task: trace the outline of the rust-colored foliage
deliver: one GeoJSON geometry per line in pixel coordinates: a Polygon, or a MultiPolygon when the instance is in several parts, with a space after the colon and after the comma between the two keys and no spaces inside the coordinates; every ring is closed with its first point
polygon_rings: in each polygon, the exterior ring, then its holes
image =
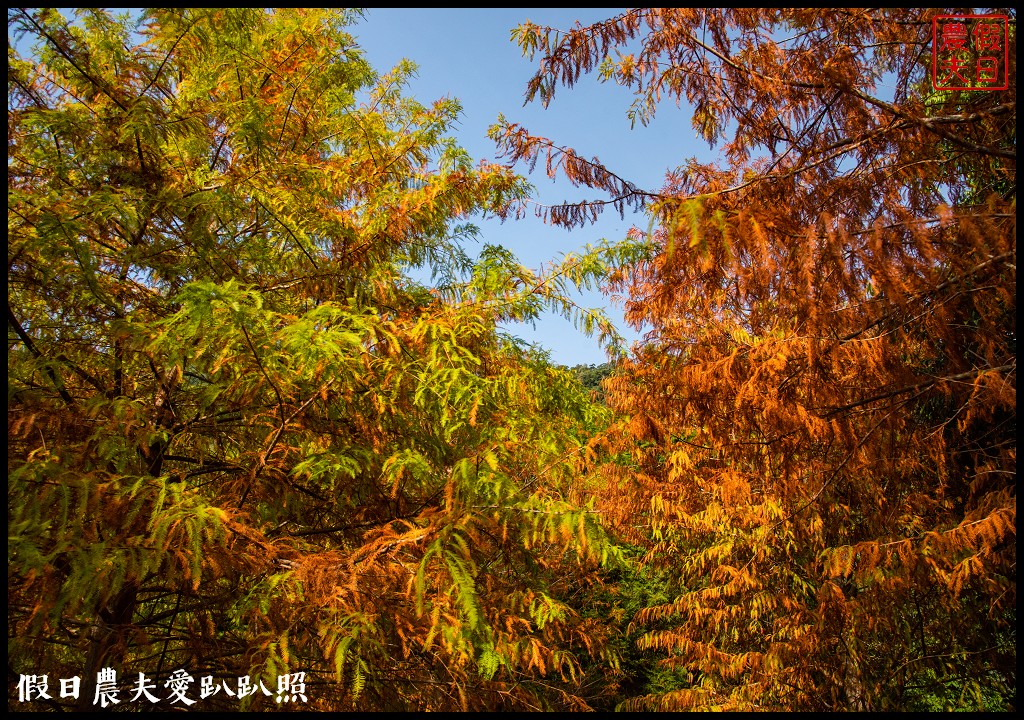
{"type": "MultiPolygon", "coordinates": [[[[635,618],[640,647],[662,651],[679,679],[676,689],[629,700],[628,709],[881,709],[919,707],[923,697],[1000,697],[1011,704],[1015,683],[1015,267],[1015,66],[1009,67],[1010,89],[999,92],[937,92],[930,89],[932,10],[744,10],[639,8],[596,25],[560,32],[527,24],[516,31],[524,51],[541,55],[529,92],[545,101],[589,70],[636,91],[633,118],[645,121],[662,100],[689,102],[696,131],[712,144],[724,140],[721,164],[684,163],[657,193],[640,190],[610,170],[507,123],[494,132],[512,159],[546,163],[575,182],[609,192],[613,199],[557,208],[548,217],[557,224],[583,224],[604,205],[646,207],[654,218],[657,254],[616,277],[613,289],[627,293],[627,318],[652,332],[608,386],[610,402],[622,416],[617,443],[627,459],[611,470],[603,505],[619,518],[619,532],[648,547],[646,562],[669,570],[681,588],[670,602],[645,608],[635,618]]],[[[1009,58],[1015,58],[1015,29],[1011,28],[1009,58]]]]}

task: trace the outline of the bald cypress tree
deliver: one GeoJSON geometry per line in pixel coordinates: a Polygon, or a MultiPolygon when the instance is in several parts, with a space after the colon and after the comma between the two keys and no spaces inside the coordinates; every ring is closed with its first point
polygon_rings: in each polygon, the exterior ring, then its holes
{"type": "Polygon", "coordinates": [[[620,414],[618,447],[623,454],[606,487],[605,508],[619,516],[619,533],[648,547],[646,562],[671,574],[672,598],[636,613],[640,648],[662,653],[664,666],[677,671],[675,687],[628,700],[627,709],[727,709],[872,710],[935,707],[1007,707],[1015,704],[1015,387],[1016,369],[1015,24],[1009,30],[1008,90],[935,92],[930,74],[934,10],[763,10],[639,8],[590,26],[558,30],[525,23],[515,36],[538,65],[528,96],[546,102],[590,72],[635,91],[630,117],[643,123],[668,99],[692,105],[693,129],[710,144],[723,143],[718,163],[681,161],[662,188],[645,189],[566,147],[567,139],[538,137],[509,121],[495,127],[494,136],[513,161],[543,162],[572,181],[608,195],[553,208],[545,216],[556,225],[583,225],[607,207],[646,209],[657,252],[613,278],[613,288],[628,295],[627,318],[651,332],[610,384],[609,402],[620,414]]]}
{"type": "Polygon", "coordinates": [[[111,668],[123,704],[143,672],[166,707],[172,672],[193,677],[188,696],[197,701],[203,677],[221,689],[196,708],[279,708],[276,682],[304,682],[308,709],[474,709],[587,706],[581,663],[611,667],[599,622],[579,616],[566,602],[587,582],[586,571],[614,554],[582,490],[588,469],[584,443],[605,418],[569,373],[496,330],[499,322],[531,317],[547,304],[569,310],[556,285],[598,270],[555,267],[553,283],[521,267],[506,250],[488,247],[474,263],[458,244],[474,211],[502,213],[527,190],[524,181],[502,166],[475,165],[448,135],[460,108],[454,99],[424,105],[402,95],[410,63],[380,77],[369,67],[347,29],[354,15],[323,10],[183,9],[145,11],[135,18],[82,10],[69,20],[53,10],[11,11],[8,29],[31,56],[9,55],[8,327],[9,347],[9,673],[49,677],[49,697],[30,691],[26,708],[92,708],[99,674],[111,668]],[[240,696],[240,677],[263,682],[271,695],[240,696]],[[432,270],[443,280],[431,289],[411,279],[414,267],[432,270]],[[83,678],[78,698],[57,695],[58,679],[83,678]]]}

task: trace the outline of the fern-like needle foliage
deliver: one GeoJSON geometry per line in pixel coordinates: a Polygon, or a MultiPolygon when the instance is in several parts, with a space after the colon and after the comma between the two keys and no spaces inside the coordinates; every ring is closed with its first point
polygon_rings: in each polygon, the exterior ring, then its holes
{"type": "MultiPolygon", "coordinates": [[[[8,31],[30,54],[9,53],[9,672],[83,680],[79,698],[36,698],[24,708],[91,709],[99,670],[115,669],[123,694],[141,671],[161,688],[175,669],[229,683],[247,674],[275,692],[278,675],[304,672],[308,710],[584,708],[605,691],[601,683],[583,686],[582,663],[614,673],[614,656],[603,644],[604,625],[567,605],[589,571],[617,555],[586,496],[593,458],[585,442],[608,418],[570,373],[497,330],[499,322],[528,319],[549,306],[613,343],[615,331],[603,316],[577,309],[562,291],[600,278],[623,250],[598,248],[540,271],[527,271],[501,248],[488,248],[473,262],[462,248],[473,212],[505,213],[529,188],[505,166],[473,163],[448,135],[460,107],[452,98],[425,105],[402,95],[411,63],[377,76],[347,30],[357,14],[322,10],[172,9],[117,16],[103,11],[11,10],[8,31]],[[418,267],[439,279],[430,289],[411,278],[418,267]]],[[[222,693],[203,699],[203,710],[287,708],[261,692],[241,699],[222,693]]]]}
{"type": "Polygon", "coordinates": [[[627,318],[650,334],[606,385],[609,403],[618,414],[614,464],[600,503],[622,536],[647,548],[646,563],[666,576],[666,597],[633,615],[639,652],[659,653],[673,677],[625,701],[624,709],[863,710],[1012,707],[1015,703],[1015,380],[1016,376],[1015,13],[971,22],[994,22],[1009,59],[1007,91],[934,91],[931,78],[934,10],[636,8],[592,26],[556,29],[525,23],[513,33],[525,53],[539,62],[527,95],[545,102],[589,71],[635,92],[630,118],[646,123],[665,99],[692,105],[694,130],[711,144],[723,143],[718,164],[681,160],[661,190],[643,190],[601,164],[505,120],[491,132],[511,160],[536,163],[609,197],[549,209],[547,219],[566,226],[585,224],[605,207],[646,209],[657,253],[612,276],[612,290],[627,295],[627,318]]]}

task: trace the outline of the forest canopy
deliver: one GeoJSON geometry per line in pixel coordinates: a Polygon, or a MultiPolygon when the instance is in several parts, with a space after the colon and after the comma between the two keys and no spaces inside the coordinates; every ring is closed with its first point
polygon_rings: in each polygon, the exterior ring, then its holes
{"type": "Polygon", "coordinates": [[[929,66],[935,10],[635,9],[596,25],[563,32],[524,23],[515,35],[526,53],[540,60],[528,92],[543,103],[590,71],[634,91],[634,116],[645,121],[665,99],[693,106],[693,127],[711,144],[722,142],[720,163],[683,162],[656,193],[644,190],[552,141],[507,123],[493,132],[511,160],[544,161],[573,181],[611,196],[551,209],[552,224],[580,225],[606,205],[645,207],[653,218],[654,255],[611,276],[611,287],[627,297],[627,318],[653,331],[609,383],[609,404],[619,417],[616,446],[630,461],[609,464],[604,507],[617,535],[646,547],[644,562],[672,578],[665,601],[642,608],[634,616],[638,648],[663,653],[663,666],[678,672],[674,686],[625,700],[627,709],[730,709],[869,710],[950,707],[970,696],[969,707],[1012,706],[1015,686],[1015,65],[1015,20],[1001,26],[1010,60],[1007,91],[935,91],[929,66]]]}
{"type": "Polygon", "coordinates": [[[1005,10],[1007,90],[935,90],[930,73],[934,10],[640,9],[567,31],[525,23],[512,36],[537,66],[527,97],[546,103],[591,71],[634,92],[632,118],[645,123],[665,100],[692,106],[693,128],[721,153],[714,164],[682,159],[661,188],[641,188],[609,167],[503,119],[490,132],[506,163],[475,162],[451,137],[461,109],[453,98],[424,104],[405,95],[410,62],[379,75],[358,49],[355,10],[158,9],[127,17],[100,10],[10,10],[8,107],[9,705],[36,710],[88,710],[120,692],[121,708],[142,709],[187,674],[200,710],[867,710],[1012,709],[1015,705],[1015,12],[1005,10]],[[650,224],[530,271],[505,247],[486,245],[475,260],[465,249],[477,211],[515,218],[532,190],[515,165],[540,162],[596,196],[542,211],[550,224],[583,227],[606,207],[644,211],[650,224]],[[614,363],[565,369],[499,328],[553,309],[607,344],[614,363]],[[596,285],[626,298],[627,320],[648,335],[627,354],[608,318],[575,305],[571,290],[596,285]],[[78,694],[64,694],[61,679],[81,677],[78,694]]]}

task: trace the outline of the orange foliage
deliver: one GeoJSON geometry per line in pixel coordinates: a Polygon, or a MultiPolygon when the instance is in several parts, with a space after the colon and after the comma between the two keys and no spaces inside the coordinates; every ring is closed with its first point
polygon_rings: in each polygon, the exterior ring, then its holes
{"type": "Polygon", "coordinates": [[[641,648],[658,648],[691,678],[680,689],[626,702],[629,709],[876,709],[906,707],[915,693],[953,679],[1000,692],[1013,687],[1015,602],[1015,85],[1002,92],[934,92],[929,77],[932,10],[739,10],[662,8],[633,10],[605,22],[560,33],[528,24],[517,30],[524,51],[541,56],[529,92],[545,101],[590,70],[635,91],[633,117],[644,122],[664,99],[693,105],[693,126],[708,142],[724,141],[721,165],[687,161],[656,194],[639,189],[609,169],[509,124],[495,133],[512,160],[538,161],[614,198],[552,209],[551,222],[582,225],[605,205],[644,207],[655,218],[654,256],[618,276],[611,290],[627,294],[627,319],[651,332],[608,386],[611,405],[622,415],[620,445],[631,459],[610,471],[604,507],[617,515],[621,534],[648,547],[647,562],[670,570],[682,589],[676,599],[637,614],[641,648]]]}

